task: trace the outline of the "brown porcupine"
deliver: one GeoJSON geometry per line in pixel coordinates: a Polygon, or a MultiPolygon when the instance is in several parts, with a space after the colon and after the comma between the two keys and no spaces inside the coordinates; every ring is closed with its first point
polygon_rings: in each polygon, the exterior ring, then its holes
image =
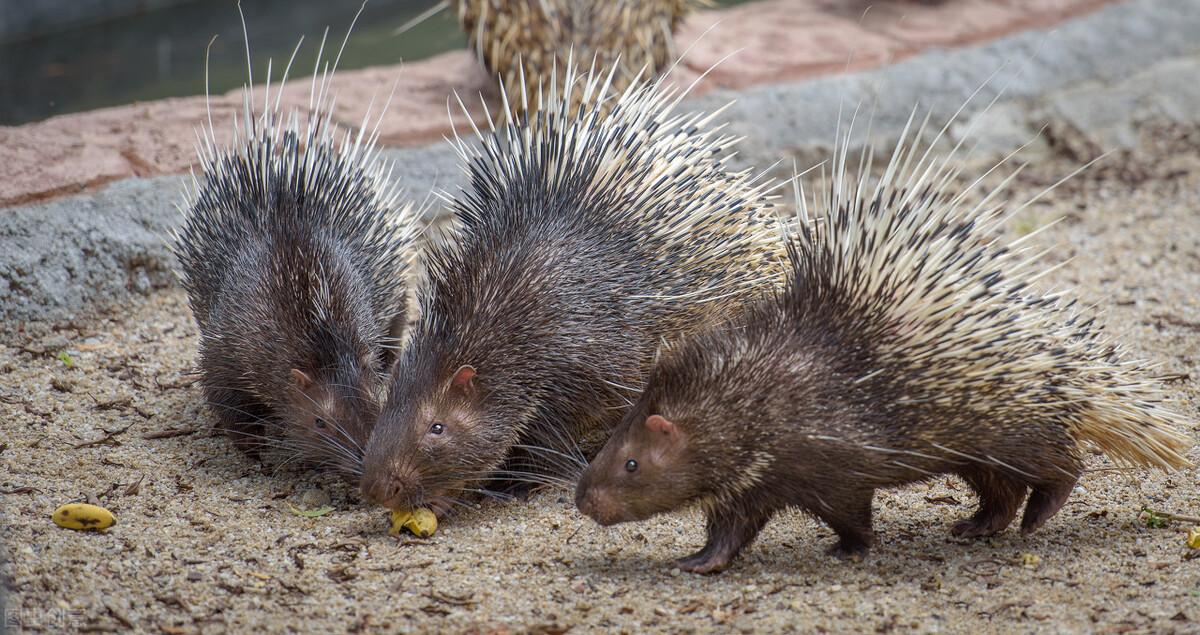
{"type": "Polygon", "coordinates": [[[736,322],[686,340],[665,354],[649,375],[643,394],[578,482],[577,507],[603,525],[639,520],[697,502],[706,514],[708,539],[702,550],[677,564],[689,572],[723,570],[778,510],[795,506],[823,520],[838,534],[838,554],[862,555],[872,542],[873,491],[948,473],[960,475],[979,495],[979,511],[952,529],[959,536],[988,536],[1009,526],[1030,488],[1021,529],[1036,530],[1064,504],[1082,471],[1082,446],[1094,445],[1120,464],[1178,468],[1189,465],[1183,454],[1192,441],[1176,430],[1184,420],[1160,405],[1163,395],[1146,377],[1145,365],[1123,360],[1120,348],[1063,296],[1030,288],[1039,273],[1019,240],[1005,245],[994,238],[1003,222],[1000,186],[973,207],[950,184],[957,174],[950,162],[907,142],[907,130],[880,180],[846,174],[844,149],[835,157],[832,184],[817,205],[825,218],[803,224],[789,247],[790,270],[785,291],[761,301],[736,322]]]}
{"type": "Polygon", "coordinates": [[[181,277],[200,331],[199,364],[204,395],[217,415],[217,424],[245,449],[277,448],[304,462],[357,477],[361,463],[361,448],[377,415],[389,351],[405,321],[405,276],[413,253],[415,213],[389,178],[390,165],[380,159],[367,113],[360,132],[343,131],[332,121],[329,85],[332,75],[327,66],[319,83],[314,75],[311,109],[305,114],[282,112],[278,95],[273,104],[268,76],[263,112],[255,113],[252,80],[246,94],[242,125],[234,124],[234,140],[228,148],[219,146],[210,119],[199,149],[201,173],[185,196],[185,220],[174,241],[181,277]]]}
{"type": "Polygon", "coordinates": [[[712,128],[713,114],[672,115],[679,93],[658,82],[633,84],[618,96],[607,93],[612,72],[579,77],[567,72],[562,93],[552,84],[546,102],[517,121],[480,136],[479,145],[459,139],[457,145],[471,184],[452,204],[460,227],[453,241],[427,248],[428,283],[420,292],[420,319],[391,374],[388,397],[366,451],[362,489],[367,500],[395,509],[427,505],[443,510],[455,495],[487,483],[514,453],[548,449],[565,453],[590,432],[605,432],[618,422],[631,390],[648,370],[658,343],[732,314],[749,298],[782,280],[783,249],[767,194],[773,184],[724,167],[732,140],[712,128]],[[599,114],[602,101],[612,104],[608,116],[599,114]],[[578,111],[572,105],[574,91],[581,91],[578,111]]]}
{"type": "Polygon", "coordinates": [[[665,71],[676,55],[673,33],[689,12],[701,3],[696,0],[543,0],[534,2],[518,0],[456,0],[456,10],[461,27],[468,35],[470,48],[488,72],[498,76],[518,109],[526,104],[517,97],[524,93],[535,95],[540,87],[560,83],[569,57],[587,62],[594,60],[601,69],[617,68],[613,85],[618,93],[643,71],[653,76],[665,71]]]}

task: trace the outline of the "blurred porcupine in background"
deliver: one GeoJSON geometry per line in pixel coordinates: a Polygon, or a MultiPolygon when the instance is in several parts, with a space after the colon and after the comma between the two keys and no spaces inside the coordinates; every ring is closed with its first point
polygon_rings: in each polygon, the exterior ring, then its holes
{"type": "Polygon", "coordinates": [[[614,93],[618,93],[641,73],[653,77],[665,71],[677,55],[673,34],[686,15],[701,3],[694,0],[449,0],[456,11],[461,27],[468,36],[468,46],[490,74],[499,76],[513,106],[519,109],[525,105],[521,98],[522,90],[532,98],[540,88],[560,84],[570,57],[585,66],[594,61],[603,71],[615,68],[614,93]]]}
{"type": "Polygon", "coordinates": [[[783,248],[768,194],[775,184],[725,167],[733,140],[711,123],[716,114],[673,114],[680,93],[659,81],[635,83],[617,95],[609,93],[612,71],[576,76],[569,68],[561,84],[551,84],[543,101],[511,123],[478,135],[479,145],[459,138],[457,148],[471,183],[451,204],[460,227],[453,240],[427,248],[428,285],[420,290],[420,320],[391,374],[388,398],[366,452],[363,491],[366,499],[394,509],[430,505],[443,510],[461,493],[493,485],[497,470],[518,480],[535,480],[563,465],[528,466],[539,458],[575,459],[575,443],[593,433],[605,434],[618,421],[662,342],[737,314],[743,304],[782,281],[783,248]]]}
{"type": "MultiPolygon", "coordinates": [[[[954,154],[943,158],[907,139],[908,129],[879,180],[847,170],[845,145],[834,158],[832,180],[813,207],[821,217],[810,222],[803,195],[798,196],[804,218],[790,248],[787,290],[749,310],[745,319],[684,341],[665,355],[650,374],[642,396],[581,478],[576,495],[580,509],[604,525],[642,519],[697,502],[706,512],[708,539],[704,549],[678,563],[685,570],[710,573],[726,567],[778,510],[796,506],[824,520],[839,536],[838,553],[863,554],[872,542],[873,491],[951,473],[959,475],[979,494],[979,511],[952,528],[960,536],[988,536],[1008,527],[1030,489],[1021,529],[1035,531],[1063,506],[1082,472],[1086,445],[1100,449],[1120,466],[1188,467],[1185,419],[1162,406],[1165,394],[1150,378],[1148,364],[1129,360],[1098,324],[1061,293],[1035,291],[1033,284],[1044,272],[1022,238],[1006,243],[997,238],[1008,215],[1002,185],[971,204],[967,196],[980,181],[960,189],[954,154]]],[[[858,165],[871,165],[869,150],[858,165]]]]}
{"type": "Polygon", "coordinates": [[[379,157],[369,111],[358,131],[344,130],[332,121],[331,71],[319,53],[307,112],[285,111],[280,105],[287,70],[273,96],[269,72],[260,113],[255,110],[253,77],[245,91],[244,112],[229,146],[220,145],[210,117],[199,145],[199,173],[185,197],[183,226],[175,236],[174,249],[200,334],[199,365],[204,393],[217,418],[217,425],[247,450],[280,449],[286,458],[358,476],[362,449],[376,417],[383,387],[382,378],[405,319],[406,277],[414,250],[415,212],[389,178],[390,165],[379,157]]]}

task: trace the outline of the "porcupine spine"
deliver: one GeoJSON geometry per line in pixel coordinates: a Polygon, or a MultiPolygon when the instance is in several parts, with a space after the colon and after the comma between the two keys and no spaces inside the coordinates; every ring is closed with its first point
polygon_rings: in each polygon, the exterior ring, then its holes
{"type": "MultiPolygon", "coordinates": [[[[1120,346],[1061,293],[1034,291],[1034,282],[1045,272],[1024,244],[1031,234],[1002,245],[997,237],[1013,213],[993,200],[1004,191],[1007,180],[970,208],[965,199],[971,187],[953,191],[948,187],[958,175],[952,152],[940,160],[917,142],[906,146],[907,128],[883,174],[871,188],[867,175],[847,175],[845,140],[830,186],[813,206],[828,213],[816,223],[806,222],[810,210],[803,196],[798,196],[802,220],[792,259],[792,282],[783,302],[784,315],[803,315],[824,299],[835,298],[841,323],[854,326],[856,336],[872,343],[873,364],[862,372],[864,382],[902,382],[898,405],[966,408],[985,414],[988,425],[1021,424],[1030,417],[1067,428],[1079,442],[1093,444],[1120,465],[1144,465],[1170,469],[1191,465],[1183,455],[1192,440],[1179,432],[1186,420],[1161,405],[1166,395],[1151,381],[1145,363],[1127,360],[1120,346]]],[[[862,165],[872,162],[868,151],[862,165]]]]}
{"type": "Polygon", "coordinates": [[[390,179],[390,165],[378,157],[377,134],[365,135],[371,113],[367,112],[359,133],[341,129],[333,122],[327,77],[318,88],[314,80],[313,105],[304,119],[294,110],[284,118],[279,98],[271,105],[269,80],[266,87],[263,112],[255,116],[252,91],[245,94],[241,126],[234,122],[232,142],[223,148],[210,121],[198,145],[199,178],[193,170],[191,187],[186,189],[182,206],[187,219],[172,241],[196,319],[203,328],[211,311],[210,304],[235,263],[226,260],[243,244],[256,240],[267,223],[287,221],[329,230],[348,241],[359,260],[370,273],[371,311],[379,317],[403,312],[405,277],[413,257],[416,227],[412,205],[402,201],[402,188],[390,179]],[[294,203],[295,217],[285,218],[280,210],[284,203],[294,203]]]}
{"type": "MultiPolygon", "coordinates": [[[[680,23],[694,8],[707,4],[696,0],[544,0],[533,2],[517,2],[506,0],[458,0],[456,8],[460,26],[467,35],[469,47],[487,71],[499,76],[509,95],[535,94],[539,88],[560,82],[569,57],[585,61],[595,60],[601,69],[617,68],[613,83],[618,92],[643,72],[653,76],[663,72],[676,55],[674,34],[680,23]]],[[[519,107],[524,104],[518,101],[511,105],[519,107]]]]}
{"type": "MultiPolygon", "coordinates": [[[[780,238],[769,193],[778,186],[773,180],[753,178],[749,170],[730,173],[724,165],[736,139],[723,134],[713,121],[720,113],[673,114],[682,94],[662,80],[638,81],[623,89],[614,89],[615,70],[603,70],[594,63],[587,75],[578,75],[573,60],[568,59],[564,79],[522,105],[522,121],[497,128],[490,118],[488,132],[475,129],[477,146],[456,135],[455,146],[473,187],[454,203],[454,211],[470,237],[499,236],[511,228],[560,220],[576,225],[582,234],[597,233],[605,238],[608,258],[619,257],[629,245],[613,246],[612,241],[629,241],[639,254],[654,258],[642,273],[651,280],[624,280],[620,286],[645,307],[645,315],[668,316],[664,334],[690,331],[709,321],[696,316],[737,316],[748,299],[763,295],[782,281],[785,242],[780,238]],[[532,205],[518,199],[531,187],[538,198],[532,205]]],[[[430,276],[448,287],[457,262],[470,257],[461,248],[436,253],[430,276]]],[[[504,113],[512,111],[506,90],[502,96],[504,113]]]]}
{"type": "Polygon", "coordinates": [[[255,112],[252,79],[245,93],[241,125],[234,121],[232,143],[220,145],[210,117],[198,144],[200,174],[184,194],[184,223],[173,240],[182,280],[200,330],[200,367],[206,396],[218,415],[218,425],[250,448],[279,446],[262,426],[275,426],[293,450],[353,474],[377,410],[379,377],[396,333],[403,327],[407,271],[414,254],[415,212],[389,177],[390,166],[379,157],[369,108],[359,131],[341,130],[333,121],[332,72],[317,61],[307,114],[282,112],[282,86],[272,101],[269,69],[261,114],[255,112]],[[311,392],[314,380],[322,392],[311,392]]]}

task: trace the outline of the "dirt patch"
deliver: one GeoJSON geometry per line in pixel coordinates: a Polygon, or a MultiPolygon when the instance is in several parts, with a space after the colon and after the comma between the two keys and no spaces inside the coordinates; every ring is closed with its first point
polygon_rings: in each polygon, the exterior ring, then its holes
{"type": "MultiPolygon", "coordinates": [[[[1119,472],[1098,455],[1065,508],[1040,532],[1027,538],[1012,530],[982,542],[952,539],[948,527],[974,508],[970,490],[952,477],[878,495],[875,505],[879,545],[864,563],[843,563],[824,555],[833,533],[795,512],[776,518],[733,570],[716,577],[696,577],[671,570],[670,561],[702,545],[702,521],[693,512],[605,531],[580,516],[563,492],[540,492],[528,503],[491,503],[449,519],[431,540],[389,538],[386,514],[361,504],[350,487],[298,469],[265,467],[238,454],[226,439],[213,436],[192,374],[196,334],[181,293],[168,291],[131,305],[123,315],[62,325],[25,324],[0,345],[0,496],[10,624],[34,630],[159,630],[167,633],[237,631],[462,631],[497,632],[766,630],[1020,632],[1109,631],[1195,632],[1200,626],[1200,551],[1185,547],[1186,522],[1151,528],[1138,516],[1143,508],[1200,516],[1196,473],[1119,472]],[[95,501],[117,513],[118,525],[101,534],[76,533],[53,526],[49,515],[60,503],[95,501]],[[333,512],[303,519],[290,510],[329,504],[333,512]]],[[[1044,285],[1067,289],[1103,310],[1104,320],[1135,356],[1158,361],[1180,408],[1196,420],[1200,398],[1200,154],[1170,129],[1161,129],[1140,152],[1084,174],[1018,215],[1009,228],[1015,236],[1064,217],[1035,239],[1042,246],[1058,245],[1046,264],[1061,264],[1044,285]]],[[[1073,168],[1066,160],[1038,165],[1018,180],[1018,194],[1033,194],[1073,168]]]]}

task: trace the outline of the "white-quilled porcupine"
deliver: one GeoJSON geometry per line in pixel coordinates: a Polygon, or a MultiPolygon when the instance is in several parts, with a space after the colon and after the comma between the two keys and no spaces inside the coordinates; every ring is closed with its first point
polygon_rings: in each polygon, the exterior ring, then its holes
{"type": "Polygon", "coordinates": [[[210,119],[199,146],[199,173],[185,197],[185,219],[173,242],[182,278],[199,331],[199,366],[204,394],[221,428],[246,450],[276,449],[301,462],[357,477],[361,463],[361,449],[378,414],[390,350],[404,325],[407,269],[413,256],[415,213],[390,178],[390,164],[380,159],[368,112],[359,131],[340,128],[333,120],[328,66],[314,77],[309,110],[284,112],[277,94],[272,102],[269,77],[262,112],[256,112],[252,81],[246,92],[241,124],[234,123],[234,139],[227,147],[218,143],[210,119]]]}
{"type": "Polygon", "coordinates": [[[660,81],[635,83],[617,96],[607,90],[611,73],[569,73],[562,87],[550,86],[546,101],[511,123],[478,135],[479,144],[461,139],[456,144],[471,182],[452,202],[459,228],[453,240],[427,248],[428,284],[420,291],[420,317],[391,374],[388,397],[366,451],[362,489],[367,500],[395,509],[426,505],[444,509],[459,493],[480,488],[518,450],[544,447],[564,451],[591,433],[608,433],[629,403],[629,387],[639,384],[660,343],[736,313],[741,304],[782,280],[784,250],[768,193],[774,184],[725,167],[733,139],[722,135],[709,114],[673,114],[680,94],[660,81]]]}
{"type": "MultiPolygon", "coordinates": [[[[687,14],[702,3],[691,0],[452,0],[461,27],[468,36],[468,46],[487,71],[499,76],[510,97],[520,96],[523,90],[532,95],[541,87],[560,82],[570,58],[587,62],[594,60],[603,69],[615,68],[614,87],[617,93],[642,73],[653,76],[665,71],[676,56],[674,33],[687,14]]],[[[520,108],[525,104],[514,97],[512,105],[520,108]]]]}
{"type": "Polygon", "coordinates": [[[697,503],[707,517],[707,544],[677,565],[692,572],[720,571],[784,508],[800,508],[827,523],[838,534],[837,554],[860,555],[872,544],[873,491],[951,473],[961,476],[980,497],[977,513],[953,526],[954,535],[988,536],[1007,528],[1030,490],[1020,529],[1033,532],[1062,507],[1083,470],[1083,447],[1097,447],[1118,464],[1179,468],[1189,465],[1182,417],[1161,406],[1164,395],[1149,378],[1146,364],[1126,360],[1119,346],[1062,294],[1035,291],[1032,284],[1042,272],[1020,238],[1005,245],[998,237],[1004,218],[1003,185],[972,206],[954,183],[953,157],[942,158],[903,138],[881,178],[847,172],[843,148],[828,188],[814,205],[823,217],[809,222],[802,198],[801,228],[790,241],[786,290],[746,311],[744,319],[686,340],[665,354],[649,375],[643,394],[579,480],[575,500],[583,512],[604,525],[639,520],[697,503]]]}

